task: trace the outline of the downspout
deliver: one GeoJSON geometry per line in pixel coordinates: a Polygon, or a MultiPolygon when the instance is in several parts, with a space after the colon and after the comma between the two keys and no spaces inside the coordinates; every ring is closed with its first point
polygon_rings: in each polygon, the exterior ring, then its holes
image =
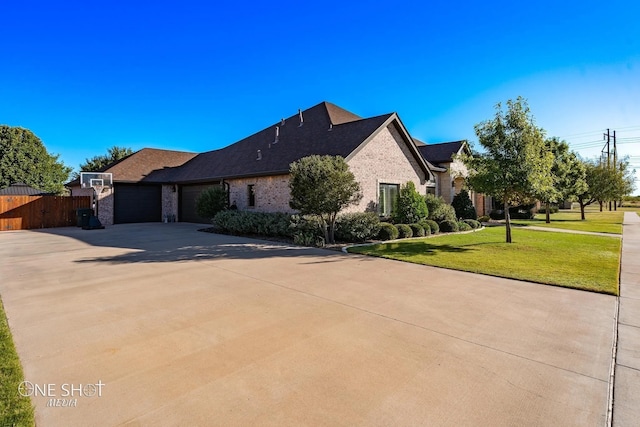
{"type": "Polygon", "coordinates": [[[224,179],[223,178],[221,182],[223,186],[225,189],[227,197],[227,206],[230,206],[230,185],[229,183],[224,181],[224,179]]]}

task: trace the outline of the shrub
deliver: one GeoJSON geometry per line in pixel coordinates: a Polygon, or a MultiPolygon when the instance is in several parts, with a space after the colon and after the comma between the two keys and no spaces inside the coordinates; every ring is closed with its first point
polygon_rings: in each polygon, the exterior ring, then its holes
{"type": "Polygon", "coordinates": [[[341,241],[352,242],[361,242],[376,237],[380,229],[380,220],[377,214],[373,212],[365,212],[363,213],[348,213],[338,216],[336,224],[336,239],[341,241]]]}
{"type": "Polygon", "coordinates": [[[501,220],[505,218],[503,210],[495,209],[491,211],[489,215],[492,220],[501,220]]]}
{"type": "Polygon", "coordinates": [[[381,227],[377,237],[381,240],[393,240],[398,238],[399,232],[395,225],[388,223],[384,222],[380,224],[381,227]]]}
{"type": "Polygon", "coordinates": [[[426,220],[423,222],[429,225],[431,234],[436,234],[440,232],[440,228],[437,222],[433,220],[426,220]]]}
{"type": "Polygon", "coordinates": [[[409,225],[405,224],[396,224],[399,233],[398,237],[401,238],[409,238],[413,237],[413,233],[411,228],[409,225]]]}
{"type": "MultiPolygon", "coordinates": [[[[534,215],[532,211],[534,205],[519,205],[521,206],[510,207],[509,209],[510,219],[533,219],[534,215]]],[[[491,210],[490,215],[491,219],[497,220],[501,220],[505,219],[504,212],[503,210],[491,210]]]]}
{"type": "Polygon", "coordinates": [[[472,227],[467,223],[463,221],[460,221],[457,223],[458,227],[458,231],[468,231],[472,230],[472,227]]]}
{"type": "Polygon", "coordinates": [[[425,235],[425,230],[423,226],[418,223],[409,224],[409,225],[412,231],[413,237],[424,237],[425,235]]]}
{"type": "Polygon", "coordinates": [[[428,221],[430,220],[424,220],[422,221],[421,221],[417,224],[419,225],[423,228],[424,236],[429,236],[431,233],[431,227],[428,221]]]}
{"type": "Polygon", "coordinates": [[[445,220],[449,220],[453,221],[457,220],[456,213],[452,206],[446,203],[443,198],[430,194],[424,195],[425,203],[427,204],[428,214],[428,219],[440,222],[445,220]]]}
{"type": "Polygon", "coordinates": [[[323,225],[320,219],[316,216],[312,216],[292,215],[290,221],[289,229],[295,244],[306,246],[324,246],[324,234],[323,225]]]}
{"type": "Polygon", "coordinates": [[[415,185],[411,180],[400,188],[395,208],[392,214],[394,222],[399,223],[414,223],[423,219],[426,219],[428,215],[428,210],[424,198],[415,190],[415,185]]]}
{"type": "Polygon", "coordinates": [[[226,210],[217,213],[213,219],[213,223],[222,230],[234,234],[253,234],[265,236],[284,237],[292,237],[293,235],[290,225],[291,221],[291,215],[283,213],[270,213],[254,212],[234,210],[226,210]]]}
{"type": "Polygon", "coordinates": [[[479,221],[471,219],[467,219],[463,220],[463,222],[469,225],[472,229],[476,229],[480,228],[481,225],[479,221]]]}
{"type": "Polygon", "coordinates": [[[228,196],[226,191],[220,186],[214,186],[206,189],[200,193],[196,200],[196,211],[198,216],[211,219],[219,212],[228,208],[228,196]]]}
{"type": "Polygon", "coordinates": [[[452,204],[457,218],[468,219],[477,219],[477,214],[472,202],[466,189],[462,189],[453,199],[452,204]]]}
{"type": "Polygon", "coordinates": [[[440,231],[445,232],[457,232],[458,230],[458,225],[457,221],[446,220],[439,222],[439,225],[440,231]]]}
{"type": "MultiPolygon", "coordinates": [[[[559,207],[556,205],[551,204],[550,207],[549,211],[551,215],[552,214],[556,213],[559,211],[559,207]]],[[[538,213],[542,213],[540,214],[546,213],[546,208],[547,207],[543,206],[538,210],[538,213]]]]}
{"type": "Polygon", "coordinates": [[[490,216],[484,215],[477,218],[477,221],[482,223],[483,222],[487,222],[492,218],[488,217],[490,216]]]}

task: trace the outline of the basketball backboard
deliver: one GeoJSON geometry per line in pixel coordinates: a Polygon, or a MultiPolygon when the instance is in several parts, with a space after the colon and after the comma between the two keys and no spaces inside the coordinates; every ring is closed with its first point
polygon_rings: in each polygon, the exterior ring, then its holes
{"type": "Polygon", "coordinates": [[[104,188],[111,188],[113,184],[112,177],[112,173],[96,172],[80,172],[80,182],[82,188],[93,188],[97,194],[101,193],[104,188]]]}

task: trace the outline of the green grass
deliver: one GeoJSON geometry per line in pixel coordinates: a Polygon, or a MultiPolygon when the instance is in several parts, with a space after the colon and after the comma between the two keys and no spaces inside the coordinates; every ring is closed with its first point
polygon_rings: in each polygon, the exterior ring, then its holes
{"type": "Polygon", "coordinates": [[[34,411],[29,398],[21,396],[18,391],[19,384],[24,380],[23,373],[15,348],[8,325],[2,302],[0,300],[0,426],[34,426],[34,411]]]}
{"type": "Polygon", "coordinates": [[[349,252],[369,255],[452,269],[548,284],[617,295],[618,291],[621,239],[612,237],[527,230],[523,228],[513,230],[513,244],[504,243],[505,235],[504,227],[490,227],[474,233],[462,234],[450,234],[428,238],[350,248],[349,252]]]}
{"type": "Polygon", "coordinates": [[[533,220],[512,220],[513,223],[518,225],[547,227],[582,231],[608,233],[611,234],[621,234],[624,212],[620,211],[604,212],[590,210],[585,213],[585,221],[580,220],[580,211],[562,211],[551,215],[551,222],[547,225],[545,214],[537,214],[533,220]]]}

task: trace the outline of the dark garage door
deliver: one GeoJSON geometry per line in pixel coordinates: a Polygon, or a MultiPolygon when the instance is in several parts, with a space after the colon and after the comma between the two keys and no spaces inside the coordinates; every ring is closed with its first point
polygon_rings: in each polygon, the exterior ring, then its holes
{"type": "Polygon", "coordinates": [[[114,223],[118,224],[125,223],[152,222],[159,222],[162,220],[161,193],[161,187],[157,185],[119,184],[115,184],[114,189],[114,223]]]}
{"type": "Polygon", "coordinates": [[[206,223],[210,223],[211,219],[209,218],[203,218],[197,215],[196,210],[196,201],[200,193],[207,188],[217,186],[217,184],[203,184],[201,185],[186,185],[181,187],[180,192],[180,207],[179,218],[181,222],[206,223]]]}

